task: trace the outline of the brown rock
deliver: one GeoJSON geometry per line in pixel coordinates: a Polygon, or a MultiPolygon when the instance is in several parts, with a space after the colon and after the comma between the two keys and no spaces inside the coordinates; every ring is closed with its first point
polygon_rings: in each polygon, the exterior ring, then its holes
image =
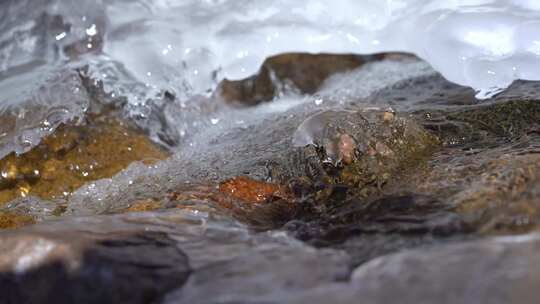
{"type": "Polygon", "coordinates": [[[63,198],[87,182],[112,176],[125,168],[134,161],[142,161],[150,164],[168,157],[168,153],[153,143],[140,131],[123,121],[112,117],[98,116],[90,118],[88,123],[83,125],[62,125],[52,134],[43,139],[41,143],[26,153],[19,155],[12,153],[0,160],[0,205],[19,197],[34,195],[44,199],[52,199],[63,198]]]}
{"type": "Polygon", "coordinates": [[[272,197],[277,196],[283,196],[283,191],[278,185],[257,181],[244,176],[240,176],[223,182],[219,186],[219,191],[232,197],[246,202],[259,203],[266,201],[272,197]]]}
{"type": "Polygon", "coordinates": [[[0,229],[17,228],[27,225],[32,224],[35,222],[33,218],[29,216],[24,215],[20,215],[12,213],[4,212],[0,212],[0,229]]]}
{"type": "Polygon", "coordinates": [[[238,102],[244,105],[254,105],[264,101],[272,100],[281,90],[280,86],[287,86],[298,90],[302,93],[310,94],[315,92],[326,79],[333,74],[353,69],[358,67],[364,63],[365,59],[360,56],[350,55],[315,54],[299,53],[289,53],[270,57],[264,62],[258,74],[245,79],[236,81],[224,80],[220,85],[220,95],[228,102],[238,102]]]}
{"type": "Polygon", "coordinates": [[[339,158],[345,165],[350,164],[354,161],[355,157],[356,143],[354,139],[349,135],[345,133],[341,135],[340,135],[338,144],[339,158]]]}

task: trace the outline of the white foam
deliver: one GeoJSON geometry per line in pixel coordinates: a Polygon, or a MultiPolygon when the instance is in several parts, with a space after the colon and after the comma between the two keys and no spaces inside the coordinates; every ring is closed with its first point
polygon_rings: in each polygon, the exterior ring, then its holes
{"type": "Polygon", "coordinates": [[[414,53],[426,60],[449,80],[462,85],[471,86],[479,92],[478,97],[484,98],[505,88],[517,79],[540,80],[540,4],[534,0],[390,0],[386,1],[374,0],[359,1],[347,0],[322,1],[314,0],[213,0],[160,0],[150,5],[137,2],[113,1],[107,10],[110,28],[104,51],[114,59],[121,62],[142,81],[153,86],[174,86],[176,82],[187,82],[194,91],[201,92],[212,88],[220,78],[239,79],[255,73],[266,56],[287,52],[370,53],[388,51],[402,51],[414,53]]]}

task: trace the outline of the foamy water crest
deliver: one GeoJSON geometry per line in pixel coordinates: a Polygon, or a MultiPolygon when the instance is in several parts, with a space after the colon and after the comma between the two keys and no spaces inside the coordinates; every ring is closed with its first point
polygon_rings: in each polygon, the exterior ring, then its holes
{"type": "Polygon", "coordinates": [[[475,88],[478,98],[487,98],[510,85],[515,79],[540,80],[540,4],[533,0],[459,0],[445,1],[407,0],[385,1],[373,0],[361,1],[339,0],[334,1],[234,0],[208,1],[192,0],[188,1],[155,1],[152,5],[144,6],[139,3],[117,3],[106,10],[110,23],[110,34],[106,40],[105,51],[113,59],[124,63],[129,70],[143,81],[157,87],[180,78],[186,80],[193,89],[199,92],[210,89],[212,81],[221,78],[237,79],[254,74],[267,56],[285,52],[371,53],[389,51],[401,51],[414,53],[427,61],[450,81],[475,88]]]}

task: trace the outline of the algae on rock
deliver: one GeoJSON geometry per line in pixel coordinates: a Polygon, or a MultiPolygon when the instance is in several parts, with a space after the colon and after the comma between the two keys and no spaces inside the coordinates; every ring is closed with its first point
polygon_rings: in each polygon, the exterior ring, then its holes
{"type": "Polygon", "coordinates": [[[65,124],[60,126],[50,135],[46,137],[35,147],[26,153],[19,155],[12,153],[0,160],[0,204],[6,203],[18,197],[24,197],[32,195],[45,199],[52,200],[65,198],[82,185],[91,181],[112,176],[125,168],[134,161],[141,161],[150,164],[167,157],[168,153],[152,142],[143,134],[129,123],[116,118],[105,115],[89,115],[86,123],[81,125],[73,125],[65,124]]]}

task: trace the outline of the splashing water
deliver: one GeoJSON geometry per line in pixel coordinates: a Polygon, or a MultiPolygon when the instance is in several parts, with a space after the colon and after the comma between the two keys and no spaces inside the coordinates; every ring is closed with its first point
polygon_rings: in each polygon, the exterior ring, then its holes
{"type": "Polygon", "coordinates": [[[414,53],[427,61],[450,81],[472,87],[479,92],[477,98],[487,98],[507,87],[514,79],[540,80],[540,6],[535,1],[509,0],[428,1],[422,0],[394,1],[282,1],[267,0],[259,1],[239,0],[193,1],[157,1],[151,6],[144,7],[139,3],[133,4],[119,3],[106,9],[111,31],[103,49],[113,59],[121,62],[144,82],[159,87],[179,79],[185,80],[196,93],[211,89],[213,80],[242,78],[253,74],[267,56],[285,52],[371,53],[389,51],[401,51],[414,53]]]}
{"type": "MultiPolygon", "coordinates": [[[[478,98],[488,98],[502,91],[517,79],[540,80],[540,5],[535,0],[450,0],[446,1],[404,0],[327,1],[243,0],[160,0],[149,3],[145,1],[103,0],[82,3],[74,0],[7,0],[0,5],[0,115],[7,115],[9,120],[18,115],[12,106],[28,108],[25,104],[42,106],[40,116],[47,117],[54,111],[54,125],[25,125],[15,130],[38,128],[50,130],[63,121],[75,118],[89,106],[81,92],[60,88],[62,99],[78,101],[74,104],[59,106],[56,101],[42,100],[38,97],[58,94],[58,89],[48,84],[49,79],[57,79],[67,71],[87,65],[90,78],[102,81],[109,98],[127,97],[129,116],[147,117],[149,100],[159,99],[163,91],[173,92],[182,102],[199,102],[192,96],[211,93],[222,79],[238,79],[254,74],[266,57],[284,52],[369,53],[396,51],[415,53],[450,81],[475,88],[478,98]]],[[[0,144],[13,141],[9,134],[15,132],[8,126],[7,130],[0,129],[0,144]]],[[[38,139],[32,140],[24,145],[29,147],[38,139]]]]}

